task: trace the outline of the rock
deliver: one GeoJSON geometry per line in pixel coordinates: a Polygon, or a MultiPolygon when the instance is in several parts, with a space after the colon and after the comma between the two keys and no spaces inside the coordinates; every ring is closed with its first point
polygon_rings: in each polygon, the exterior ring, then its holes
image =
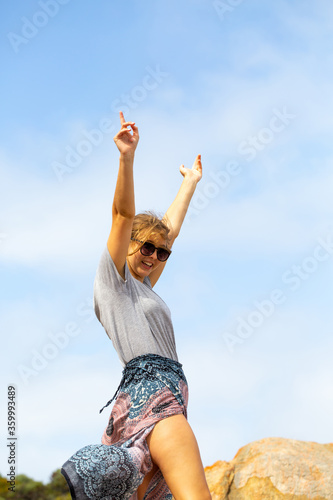
{"type": "Polygon", "coordinates": [[[209,467],[205,468],[206,477],[212,496],[212,500],[333,500],[333,444],[322,444],[279,438],[267,438],[249,444],[240,449],[231,462],[219,461],[209,467]]]}
{"type": "Polygon", "coordinates": [[[205,472],[208,485],[212,495],[212,500],[227,499],[229,490],[234,478],[234,469],[231,462],[219,461],[213,465],[205,468],[205,472]]]}

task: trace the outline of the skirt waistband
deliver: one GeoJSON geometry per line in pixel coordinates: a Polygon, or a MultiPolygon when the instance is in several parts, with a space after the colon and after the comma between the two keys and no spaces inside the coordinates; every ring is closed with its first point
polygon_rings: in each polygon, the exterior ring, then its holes
{"type": "Polygon", "coordinates": [[[145,362],[149,362],[151,364],[165,365],[172,366],[180,368],[182,368],[182,364],[170,358],[161,356],[162,355],[148,353],[150,354],[139,355],[141,356],[139,356],[134,358],[127,363],[124,368],[123,372],[127,369],[128,369],[134,366],[140,366],[144,365],[145,362]]]}
{"type": "Polygon", "coordinates": [[[118,394],[132,383],[137,383],[146,378],[159,380],[172,391],[179,403],[183,406],[185,405],[179,386],[179,381],[182,380],[187,386],[187,381],[184,373],[182,369],[182,364],[177,361],[155,354],[145,354],[134,358],[127,363],[122,373],[122,379],[114,395],[104,406],[100,411],[100,413],[115,400],[118,394]]]}

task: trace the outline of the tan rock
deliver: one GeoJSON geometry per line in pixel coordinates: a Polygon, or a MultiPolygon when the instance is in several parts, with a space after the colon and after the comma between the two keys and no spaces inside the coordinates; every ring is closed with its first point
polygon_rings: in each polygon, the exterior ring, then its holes
{"type": "Polygon", "coordinates": [[[205,469],[208,484],[212,494],[212,500],[333,500],[333,444],[322,444],[278,438],[267,438],[249,444],[240,449],[232,461],[228,462],[220,461],[205,469]]]}
{"type": "Polygon", "coordinates": [[[212,495],[212,500],[218,500],[228,498],[227,496],[232,482],[234,478],[234,468],[231,462],[219,461],[211,466],[205,468],[206,479],[212,495]]]}

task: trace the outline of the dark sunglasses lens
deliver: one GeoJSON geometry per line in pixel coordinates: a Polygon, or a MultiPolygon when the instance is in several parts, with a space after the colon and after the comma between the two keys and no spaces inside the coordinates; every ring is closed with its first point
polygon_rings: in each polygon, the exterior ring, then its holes
{"type": "Polygon", "coordinates": [[[159,261],[163,262],[167,260],[170,255],[170,252],[162,248],[156,248],[155,245],[149,242],[145,242],[142,246],[140,250],[141,250],[141,254],[145,256],[152,256],[156,249],[157,251],[157,257],[159,261]]]}
{"type": "Polygon", "coordinates": [[[162,262],[166,261],[170,255],[170,253],[168,251],[161,248],[160,247],[157,251],[157,258],[162,262]]]}
{"type": "Polygon", "coordinates": [[[141,251],[142,255],[147,256],[149,256],[153,254],[155,250],[155,246],[151,243],[147,242],[146,241],[142,247],[141,246],[141,251]]]}

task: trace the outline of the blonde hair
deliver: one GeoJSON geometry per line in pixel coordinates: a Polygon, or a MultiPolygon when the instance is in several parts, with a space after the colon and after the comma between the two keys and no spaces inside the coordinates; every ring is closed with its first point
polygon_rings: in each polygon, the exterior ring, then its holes
{"type": "MultiPolygon", "coordinates": [[[[162,218],[155,213],[151,211],[147,211],[142,213],[135,215],[133,222],[131,237],[132,239],[139,240],[144,242],[148,240],[153,240],[157,237],[161,237],[166,240],[166,246],[169,241],[169,235],[170,229],[168,225],[165,217],[162,218]]],[[[136,250],[128,255],[131,255],[138,250],[138,245],[136,250]]]]}

